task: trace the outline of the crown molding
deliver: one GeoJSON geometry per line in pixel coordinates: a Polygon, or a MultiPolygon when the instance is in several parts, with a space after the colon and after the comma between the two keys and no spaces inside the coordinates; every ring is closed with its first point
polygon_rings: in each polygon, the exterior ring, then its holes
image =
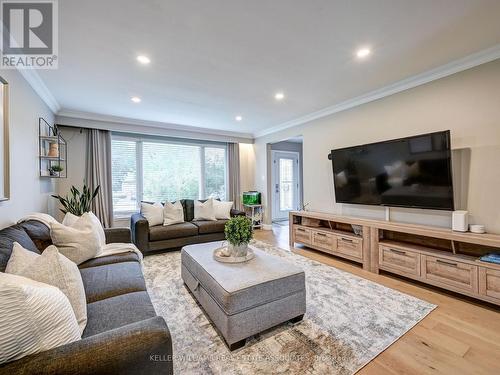
{"type": "Polygon", "coordinates": [[[148,134],[177,136],[186,138],[210,140],[239,142],[244,143],[253,143],[253,134],[212,129],[152,121],[94,113],[84,112],[65,109],[60,109],[56,116],[56,122],[61,125],[80,127],[97,128],[123,132],[140,133],[148,134]]]}
{"type": "Polygon", "coordinates": [[[24,78],[38,95],[52,111],[55,115],[59,111],[61,107],[55,98],[34,69],[18,69],[18,71],[24,78]]]}
{"type": "Polygon", "coordinates": [[[254,133],[254,137],[258,138],[300,125],[340,112],[401,92],[451,75],[495,60],[500,58],[500,43],[490,48],[478,52],[425,72],[402,80],[359,96],[311,113],[286,122],[276,126],[254,133]]]}

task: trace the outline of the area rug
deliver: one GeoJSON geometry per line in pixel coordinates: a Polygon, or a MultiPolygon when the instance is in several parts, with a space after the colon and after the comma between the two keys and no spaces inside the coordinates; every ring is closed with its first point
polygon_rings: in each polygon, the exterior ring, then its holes
{"type": "Polygon", "coordinates": [[[247,345],[238,351],[230,352],[198,304],[183,284],[180,274],[180,251],[148,256],[144,260],[144,269],[148,289],[157,313],[165,318],[170,329],[173,341],[174,357],[174,370],[176,374],[279,374],[353,374],[379,354],[432,311],[436,306],[362,278],[259,241],[253,241],[252,246],[282,258],[304,269],[306,275],[307,311],[303,321],[295,324],[286,323],[247,340],[247,345]]]}

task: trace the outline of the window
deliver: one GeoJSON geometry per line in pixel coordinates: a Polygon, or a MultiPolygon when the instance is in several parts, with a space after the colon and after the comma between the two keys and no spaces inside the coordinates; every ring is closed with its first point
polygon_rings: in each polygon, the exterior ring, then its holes
{"type": "Polygon", "coordinates": [[[227,170],[226,145],[217,143],[201,143],[149,137],[143,138],[136,138],[131,136],[113,135],[112,144],[112,175],[114,216],[125,216],[137,210],[139,201],[152,201],[156,202],[171,201],[179,199],[199,199],[211,197],[226,200],[227,170]]]}

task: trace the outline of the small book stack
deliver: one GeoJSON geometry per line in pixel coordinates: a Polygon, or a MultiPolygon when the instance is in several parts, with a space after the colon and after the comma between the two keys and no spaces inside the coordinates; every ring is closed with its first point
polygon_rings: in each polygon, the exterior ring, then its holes
{"type": "Polygon", "coordinates": [[[500,253],[492,253],[482,256],[480,259],[480,261],[487,262],[491,263],[500,264],[500,253]]]}

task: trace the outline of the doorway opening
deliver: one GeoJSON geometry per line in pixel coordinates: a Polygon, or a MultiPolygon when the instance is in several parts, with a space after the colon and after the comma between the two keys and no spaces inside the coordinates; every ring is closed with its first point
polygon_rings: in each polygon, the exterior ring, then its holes
{"type": "Polygon", "coordinates": [[[303,199],[302,164],[303,141],[302,136],[298,136],[275,143],[270,144],[270,184],[269,189],[271,200],[272,219],[273,223],[286,225],[289,217],[289,212],[300,209],[303,199]]]}

